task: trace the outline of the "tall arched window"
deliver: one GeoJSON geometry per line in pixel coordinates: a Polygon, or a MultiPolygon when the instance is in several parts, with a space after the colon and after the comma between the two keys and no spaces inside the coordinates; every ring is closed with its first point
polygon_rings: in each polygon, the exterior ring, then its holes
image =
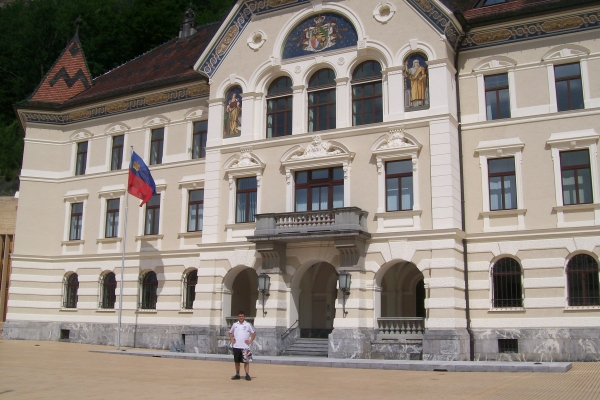
{"type": "Polygon", "coordinates": [[[183,287],[184,291],[183,292],[184,297],[182,303],[183,309],[189,310],[193,309],[193,303],[195,299],[195,288],[198,281],[197,270],[192,270],[184,276],[183,287]]]}
{"type": "Polygon", "coordinates": [[[101,289],[100,308],[105,309],[114,309],[115,305],[116,297],[116,286],[117,286],[115,274],[113,272],[109,272],[102,276],[101,281],[101,289]]]}
{"type": "Polygon", "coordinates": [[[156,272],[150,271],[143,275],[141,282],[141,294],[140,309],[146,309],[155,310],[157,301],[157,292],[158,282],[156,272]]]}
{"type": "Polygon", "coordinates": [[[383,118],[382,87],[382,82],[381,65],[375,61],[367,61],[358,65],[353,72],[352,81],[352,104],[353,126],[373,123],[382,122],[383,118]]]}
{"type": "Polygon", "coordinates": [[[292,80],[288,77],[280,77],[271,83],[268,89],[267,96],[267,138],[283,136],[292,134],[292,103],[293,99],[292,84],[292,80]]]}
{"type": "Polygon", "coordinates": [[[494,308],[505,308],[522,307],[523,302],[522,297],[522,290],[521,267],[517,261],[511,258],[502,258],[495,263],[492,270],[493,290],[493,298],[492,302],[494,308]]]}
{"type": "Polygon", "coordinates": [[[594,258],[585,254],[574,255],[569,262],[567,266],[568,300],[569,306],[596,306],[600,305],[600,296],[599,273],[598,264],[594,258]]]}
{"type": "Polygon", "coordinates": [[[77,294],[79,286],[78,277],[77,273],[73,273],[65,277],[64,282],[64,289],[63,308],[77,308],[78,295],[77,294]]]}
{"type": "Polygon", "coordinates": [[[308,124],[309,132],[331,129],[336,128],[336,91],[335,74],[333,70],[329,69],[321,69],[313,74],[309,81],[308,90],[308,124]]]}

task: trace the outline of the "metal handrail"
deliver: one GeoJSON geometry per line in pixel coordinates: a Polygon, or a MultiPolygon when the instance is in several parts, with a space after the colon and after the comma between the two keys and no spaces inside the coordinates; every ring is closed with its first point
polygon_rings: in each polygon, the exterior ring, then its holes
{"type": "Polygon", "coordinates": [[[290,333],[294,326],[295,325],[300,321],[297,319],[282,335],[282,339],[284,338],[290,333]]]}

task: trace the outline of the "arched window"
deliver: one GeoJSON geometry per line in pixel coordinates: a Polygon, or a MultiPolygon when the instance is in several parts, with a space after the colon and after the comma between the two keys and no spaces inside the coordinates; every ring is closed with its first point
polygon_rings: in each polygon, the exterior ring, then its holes
{"type": "Polygon", "coordinates": [[[271,83],[268,89],[267,96],[267,138],[283,136],[292,134],[292,103],[293,99],[292,92],[292,80],[288,77],[280,77],[271,83]]]}
{"type": "Polygon", "coordinates": [[[77,308],[78,295],[77,294],[79,286],[78,277],[77,273],[73,273],[65,277],[64,282],[64,291],[63,308],[77,308]]]}
{"type": "Polygon", "coordinates": [[[224,122],[223,137],[227,138],[241,135],[242,123],[242,90],[240,86],[233,86],[228,90],[226,94],[224,116],[224,122]]]}
{"type": "Polygon", "coordinates": [[[155,310],[157,301],[157,292],[158,282],[156,272],[151,271],[142,276],[141,283],[141,296],[140,309],[146,309],[155,310]]]}
{"type": "Polygon", "coordinates": [[[600,292],[598,264],[594,258],[585,254],[580,254],[572,257],[567,266],[568,302],[568,306],[596,306],[600,305],[600,292]]]}
{"type": "Polygon", "coordinates": [[[507,308],[522,307],[523,302],[522,297],[522,290],[521,267],[517,261],[511,258],[502,258],[495,263],[492,270],[493,292],[493,298],[492,302],[494,308],[507,308]]]}
{"type": "Polygon", "coordinates": [[[373,123],[382,122],[383,118],[382,89],[382,82],[381,65],[375,61],[367,61],[358,65],[353,72],[352,81],[352,104],[353,126],[373,123]]]}
{"type": "Polygon", "coordinates": [[[184,276],[183,287],[184,291],[183,292],[184,297],[183,298],[183,304],[182,302],[183,309],[189,310],[193,309],[193,303],[195,299],[195,288],[198,281],[197,270],[192,270],[184,276]]]}
{"type": "Polygon", "coordinates": [[[321,69],[313,74],[309,81],[308,90],[308,118],[309,132],[331,129],[336,128],[336,91],[335,74],[333,70],[329,69],[321,69]]]}
{"type": "Polygon", "coordinates": [[[100,309],[115,309],[116,293],[116,286],[117,286],[115,274],[112,271],[102,276],[101,281],[101,288],[100,309]]]}
{"type": "Polygon", "coordinates": [[[429,108],[429,78],[427,62],[427,57],[422,53],[413,53],[405,58],[403,76],[404,74],[404,93],[405,111],[411,111],[429,108]]]}

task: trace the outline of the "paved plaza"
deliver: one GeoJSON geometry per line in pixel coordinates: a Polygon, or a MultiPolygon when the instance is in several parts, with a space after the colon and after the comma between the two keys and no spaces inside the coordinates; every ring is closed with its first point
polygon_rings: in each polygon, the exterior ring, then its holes
{"type": "Polygon", "coordinates": [[[231,381],[230,377],[234,371],[232,362],[148,357],[132,357],[93,352],[89,350],[108,350],[108,347],[54,342],[12,341],[2,340],[0,344],[0,399],[186,399],[206,398],[215,399],[243,396],[249,398],[384,399],[552,399],[600,399],[600,363],[574,363],[570,372],[558,373],[426,372],[313,367],[261,364],[251,365],[252,381],[231,381]]]}

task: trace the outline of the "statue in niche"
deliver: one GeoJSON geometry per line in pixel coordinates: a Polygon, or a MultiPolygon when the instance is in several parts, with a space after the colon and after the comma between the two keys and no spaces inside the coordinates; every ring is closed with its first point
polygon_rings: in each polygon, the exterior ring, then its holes
{"type": "Polygon", "coordinates": [[[404,70],[403,74],[405,79],[405,110],[429,108],[428,68],[427,67],[426,58],[423,54],[415,53],[406,58],[404,66],[404,70]]]}
{"type": "Polygon", "coordinates": [[[224,117],[224,137],[237,136],[241,134],[242,101],[241,95],[242,91],[239,86],[235,86],[228,91],[226,97],[226,107],[224,117]]]}

